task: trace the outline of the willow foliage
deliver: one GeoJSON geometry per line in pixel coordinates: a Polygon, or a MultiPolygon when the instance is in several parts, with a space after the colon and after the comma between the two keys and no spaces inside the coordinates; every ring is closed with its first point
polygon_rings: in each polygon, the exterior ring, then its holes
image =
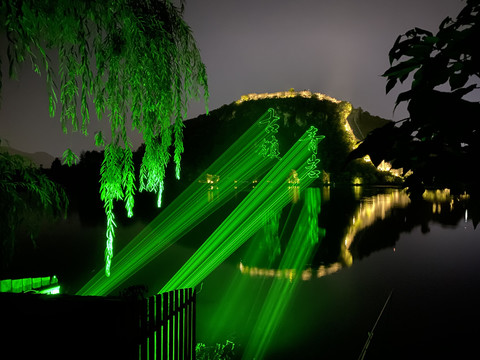
{"type": "MultiPolygon", "coordinates": [[[[111,127],[110,141],[102,133],[95,136],[96,144],[105,144],[105,157],[101,172],[101,197],[104,201],[107,218],[107,237],[114,234],[113,209],[113,199],[125,200],[130,215],[132,210],[135,177],[132,159],[132,150],[126,126],[130,126],[142,133],[146,148],[140,171],[140,189],[162,193],[165,169],[170,159],[170,148],[173,142],[177,178],[180,174],[180,163],[183,150],[182,123],[186,116],[188,99],[200,97],[202,90],[204,98],[208,101],[208,91],[206,73],[190,29],[182,19],[183,1],[180,9],[169,0],[10,0],[1,2],[0,13],[2,31],[6,32],[8,44],[9,77],[15,77],[20,64],[28,60],[36,73],[44,73],[47,84],[50,116],[56,116],[58,101],[61,105],[60,120],[64,133],[70,130],[80,131],[86,135],[90,119],[89,99],[93,101],[98,118],[108,117],[111,127]],[[55,51],[58,59],[52,60],[48,55],[55,51]]],[[[106,249],[106,257],[111,257],[112,249],[106,249]]],[[[71,161],[73,155],[67,152],[66,161],[71,161]]],[[[0,89],[2,80],[0,73],[0,89]]]]}
{"type": "Polygon", "coordinates": [[[33,239],[38,227],[37,220],[37,214],[59,216],[66,216],[68,201],[67,197],[63,189],[52,181],[29,161],[18,155],[12,155],[4,151],[0,151],[0,215],[0,257],[3,266],[7,265],[13,255],[16,235],[21,225],[25,226],[33,239]]]}

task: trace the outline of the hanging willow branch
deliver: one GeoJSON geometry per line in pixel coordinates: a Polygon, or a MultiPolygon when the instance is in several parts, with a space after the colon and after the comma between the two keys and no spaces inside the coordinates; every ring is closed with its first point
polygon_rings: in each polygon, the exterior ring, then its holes
{"type": "Polygon", "coordinates": [[[63,189],[52,181],[41,171],[26,159],[18,155],[12,155],[5,151],[0,150],[0,215],[0,262],[0,270],[9,263],[12,258],[15,246],[16,233],[20,226],[25,226],[32,239],[32,241],[40,226],[36,221],[36,214],[59,216],[67,217],[68,199],[63,189]]]}
{"type": "MultiPolygon", "coordinates": [[[[111,127],[110,143],[101,135],[96,137],[97,143],[105,143],[105,156],[101,172],[101,197],[104,202],[107,219],[107,240],[111,245],[114,235],[113,200],[125,200],[128,214],[132,214],[135,181],[131,147],[126,125],[139,131],[143,136],[146,148],[140,171],[140,189],[158,192],[160,205],[166,166],[170,159],[170,147],[173,140],[176,177],[180,177],[180,163],[183,150],[182,135],[183,121],[186,117],[187,101],[192,98],[198,99],[202,89],[204,100],[208,101],[208,92],[206,72],[190,29],[181,17],[184,4],[182,0],[179,9],[168,0],[10,0],[0,2],[0,29],[6,33],[8,40],[7,54],[9,65],[9,77],[17,75],[19,65],[28,60],[37,73],[44,73],[47,84],[50,116],[56,116],[58,99],[61,105],[60,120],[63,131],[80,131],[86,135],[90,119],[89,98],[93,101],[98,119],[108,116],[111,127]],[[57,63],[48,57],[54,49],[58,54],[58,73],[54,72],[54,67],[57,63]]],[[[106,275],[113,252],[111,246],[107,245],[106,254],[107,261],[106,275]]],[[[2,81],[0,72],[0,91],[2,81]]]]}

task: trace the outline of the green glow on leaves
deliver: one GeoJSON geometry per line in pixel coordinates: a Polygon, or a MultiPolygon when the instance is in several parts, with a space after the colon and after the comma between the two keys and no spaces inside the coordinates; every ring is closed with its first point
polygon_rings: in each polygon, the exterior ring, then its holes
{"type": "Polygon", "coordinates": [[[133,154],[130,148],[125,148],[127,149],[123,149],[123,157],[122,180],[122,185],[124,190],[125,208],[127,212],[127,215],[130,219],[133,215],[134,197],[134,193],[136,189],[135,182],[134,167],[133,158],[133,154]]]}
{"type": "MultiPolygon", "coordinates": [[[[169,158],[171,139],[171,119],[175,118],[174,158],[176,165],[176,177],[180,178],[180,161],[183,150],[182,123],[186,117],[188,101],[193,98],[198,99],[203,91],[206,111],[209,97],[206,70],[202,61],[191,30],[182,17],[182,10],[169,0],[154,0],[82,1],[73,6],[71,0],[56,0],[54,6],[40,6],[34,1],[15,1],[1,2],[0,16],[9,35],[7,53],[10,77],[15,77],[20,64],[30,59],[34,71],[46,75],[50,117],[56,115],[58,98],[61,103],[60,121],[63,132],[80,131],[86,136],[90,120],[89,102],[93,101],[97,116],[100,120],[107,114],[111,129],[111,143],[129,152],[131,147],[125,124],[131,120],[133,127],[141,133],[146,147],[145,156],[142,160],[141,181],[147,184],[140,188],[157,192],[162,181],[169,158]],[[58,68],[55,72],[47,51],[58,51],[58,68]]],[[[134,189],[131,185],[134,172],[126,155],[120,162],[108,161],[105,166],[117,166],[109,172],[129,172],[124,177],[126,183],[122,184],[125,192],[116,199],[125,201],[128,216],[132,215],[134,189]]],[[[108,177],[102,176],[103,200],[110,201],[113,190],[104,190],[113,187],[112,182],[104,183],[108,177]]],[[[79,160],[68,148],[64,155],[64,163],[73,164],[79,160]]],[[[104,146],[105,140],[99,132],[95,138],[97,146],[104,146]]],[[[0,91],[2,82],[2,74],[0,70],[0,91]]]]}
{"type": "Polygon", "coordinates": [[[164,181],[160,182],[159,187],[157,201],[157,207],[159,207],[160,208],[162,204],[162,196],[164,188],[164,183],[162,182],[164,181]]]}
{"type": "Polygon", "coordinates": [[[165,171],[170,159],[170,154],[168,150],[172,142],[172,130],[170,126],[166,127],[163,127],[158,138],[151,140],[151,143],[146,143],[145,155],[140,170],[140,191],[144,190],[157,193],[157,206],[160,207],[162,202],[161,199],[164,187],[163,182],[164,184],[165,171]]]}
{"type": "Polygon", "coordinates": [[[308,187],[314,179],[305,165],[311,157],[313,145],[319,142],[321,137],[311,137],[312,129],[310,129],[281,159],[263,178],[257,185],[193,255],[161,290],[160,293],[176,289],[196,286],[258,230],[262,225],[262,219],[269,214],[276,213],[290,202],[291,198],[288,187],[288,180],[292,169],[298,169],[300,188],[304,189],[308,187]]]}
{"type": "Polygon", "coordinates": [[[100,131],[95,134],[95,145],[101,147],[105,146],[105,140],[101,131],[100,131]]]}
{"type": "Polygon", "coordinates": [[[69,166],[75,165],[78,163],[79,159],[77,155],[69,148],[65,150],[62,156],[63,164],[67,164],[69,166]]]}
{"type": "Polygon", "coordinates": [[[19,228],[34,239],[43,221],[38,221],[44,216],[67,217],[68,199],[64,189],[49,179],[46,174],[35,166],[32,162],[21,156],[9,154],[6,150],[0,147],[0,204],[2,216],[0,216],[0,256],[3,266],[8,264],[13,258],[19,228]]]}
{"type": "Polygon", "coordinates": [[[318,218],[321,208],[321,200],[320,189],[316,188],[308,188],[305,193],[305,203],[299,216],[295,227],[280,264],[280,269],[292,269],[297,270],[297,275],[292,277],[290,281],[279,278],[274,279],[257,320],[244,354],[244,358],[249,359],[263,359],[266,351],[274,335],[280,321],[288,305],[296,287],[301,278],[300,274],[302,269],[309,263],[314,253],[315,247],[324,234],[318,227],[318,218]]]}
{"type": "Polygon", "coordinates": [[[182,154],[184,150],[183,141],[183,133],[182,128],[183,130],[184,125],[182,121],[176,121],[175,123],[174,130],[174,134],[175,138],[174,142],[175,148],[174,154],[175,170],[175,175],[177,180],[181,179],[180,178],[181,166],[181,154],[182,154]]]}
{"type": "Polygon", "coordinates": [[[111,261],[113,257],[113,245],[114,233],[114,229],[116,225],[114,221],[114,217],[113,213],[110,209],[107,215],[107,229],[106,233],[107,241],[106,239],[105,258],[105,274],[108,278],[109,277],[111,273],[111,261]]]}
{"type": "MultiPolygon", "coordinates": [[[[129,156],[131,162],[131,155],[126,155],[129,153],[112,142],[105,147],[104,158],[101,168],[100,191],[101,199],[104,203],[104,207],[107,220],[105,260],[106,265],[105,270],[106,277],[110,275],[111,260],[113,256],[113,242],[115,235],[115,217],[113,211],[114,206],[112,201],[124,198],[124,186],[127,186],[126,191],[131,193],[134,179],[129,177],[128,170],[122,173],[122,169],[116,166],[127,158],[127,164],[129,156]]],[[[126,202],[132,206],[133,202],[126,202]]],[[[126,210],[132,212],[131,207],[126,210]]]]}
{"type": "Polygon", "coordinates": [[[265,138],[269,135],[264,131],[265,125],[259,123],[273,112],[269,110],[248,130],[190,186],[170,204],[148,225],[115,256],[112,266],[112,274],[108,279],[100,272],[91,279],[83,288],[79,290],[78,295],[92,295],[101,296],[107,294],[165,250],[235,195],[236,191],[240,191],[247,186],[251,184],[251,180],[262,176],[278,160],[274,158],[261,156],[259,151],[265,138]],[[208,174],[214,174],[218,180],[218,194],[214,201],[209,201],[209,184],[205,185],[208,174]]]}

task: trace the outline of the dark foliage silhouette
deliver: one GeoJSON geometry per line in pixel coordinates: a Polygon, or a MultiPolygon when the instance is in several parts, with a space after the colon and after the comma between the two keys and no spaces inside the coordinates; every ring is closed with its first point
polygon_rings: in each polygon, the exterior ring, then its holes
{"type": "Polygon", "coordinates": [[[436,34],[419,28],[415,28],[398,37],[389,53],[391,67],[382,75],[387,78],[386,92],[408,79],[412,80],[410,89],[398,95],[396,105],[405,102],[410,116],[396,123],[389,124],[371,132],[363,142],[350,154],[349,159],[370,155],[373,162],[377,164],[384,160],[391,162],[393,167],[413,171],[412,175],[407,177],[405,183],[412,197],[420,196],[426,186],[449,187],[455,194],[467,191],[472,194],[478,190],[479,178],[475,174],[475,164],[480,156],[480,104],[478,100],[478,82],[480,78],[480,49],[477,42],[480,37],[480,0],[469,0],[464,8],[455,20],[448,17],[441,23],[436,34]]]}

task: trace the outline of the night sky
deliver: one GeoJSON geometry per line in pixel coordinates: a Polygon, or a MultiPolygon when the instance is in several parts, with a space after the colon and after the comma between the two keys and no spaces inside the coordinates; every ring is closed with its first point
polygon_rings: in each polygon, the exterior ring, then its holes
{"type": "MultiPolygon", "coordinates": [[[[184,17],[191,27],[207,69],[210,92],[209,109],[214,109],[239,99],[243,94],[306,89],[327,94],[340,100],[345,100],[376,115],[391,119],[400,119],[406,117],[405,109],[400,107],[392,114],[397,91],[385,96],[385,79],[380,76],[389,66],[388,54],[397,36],[416,26],[436,33],[441,21],[448,16],[455,18],[465,3],[459,0],[300,0],[291,1],[269,0],[187,0],[184,17]]],[[[17,81],[4,79],[0,114],[0,138],[7,141],[11,147],[27,152],[43,151],[59,157],[68,146],[79,155],[82,150],[95,149],[93,135],[100,126],[92,110],[90,136],[86,138],[79,133],[63,134],[58,117],[53,119],[48,116],[48,99],[44,80],[34,73],[26,63],[17,81]]],[[[192,118],[204,112],[203,104],[192,102],[188,117],[192,118]]],[[[5,38],[0,40],[4,76],[8,74],[5,38]]],[[[134,141],[135,148],[141,143],[138,135],[134,141]]]]}

